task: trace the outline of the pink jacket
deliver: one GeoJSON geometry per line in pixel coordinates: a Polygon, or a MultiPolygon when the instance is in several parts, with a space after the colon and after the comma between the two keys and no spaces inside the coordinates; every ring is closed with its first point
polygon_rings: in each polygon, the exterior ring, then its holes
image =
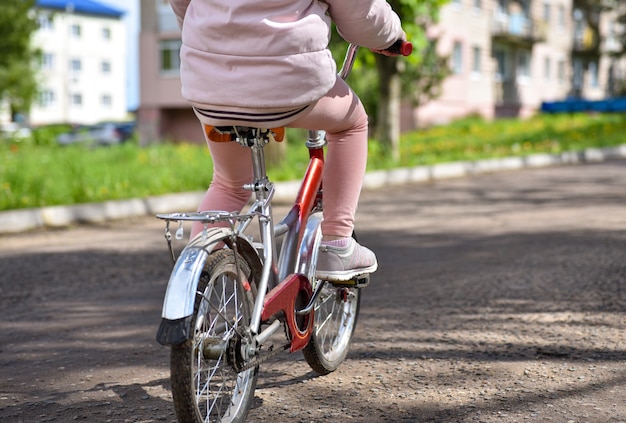
{"type": "Polygon", "coordinates": [[[330,35],[331,18],[346,41],[370,48],[385,49],[404,36],[399,18],[385,0],[240,0],[169,0],[182,30],[181,69],[182,95],[196,107],[218,106],[228,109],[286,110],[304,106],[318,100],[332,88],[336,79],[336,65],[327,47],[330,35]]]}

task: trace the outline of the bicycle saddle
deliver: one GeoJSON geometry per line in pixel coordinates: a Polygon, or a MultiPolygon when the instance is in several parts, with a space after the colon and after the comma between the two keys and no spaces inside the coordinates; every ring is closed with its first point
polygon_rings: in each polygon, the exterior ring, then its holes
{"type": "Polygon", "coordinates": [[[204,130],[209,140],[217,142],[226,142],[235,141],[239,137],[248,137],[255,136],[255,132],[259,129],[261,134],[265,134],[270,133],[275,141],[280,142],[284,141],[285,131],[285,127],[266,129],[243,126],[218,126],[204,125],[204,130]]]}

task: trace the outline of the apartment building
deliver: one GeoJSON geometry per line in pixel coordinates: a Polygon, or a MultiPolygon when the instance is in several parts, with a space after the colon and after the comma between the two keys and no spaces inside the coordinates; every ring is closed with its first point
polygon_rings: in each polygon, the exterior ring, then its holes
{"type": "Polygon", "coordinates": [[[139,45],[140,57],[140,106],[137,114],[138,128],[141,143],[145,144],[161,140],[175,141],[187,140],[202,142],[203,137],[201,128],[188,104],[182,97],[179,75],[181,37],[175,16],[167,0],[141,0],[140,35],[139,45]]]}
{"type": "Polygon", "coordinates": [[[444,83],[441,97],[414,111],[415,125],[440,124],[470,114],[478,114],[487,118],[510,117],[527,117],[537,112],[542,102],[562,100],[571,97],[583,97],[587,99],[600,99],[615,95],[620,81],[624,79],[625,61],[609,56],[619,47],[616,35],[622,30],[616,22],[617,12],[604,12],[598,15],[599,32],[594,33],[582,11],[575,8],[573,0],[453,0],[442,9],[440,22],[432,31],[432,35],[440,37],[440,53],[449,56],[452,74],[444,83]]]}
{"type": "MultiPolygon", "coordinates": [[[[489,119],[501,117],[527,117],[537,112],[542,102],[560,100],[573,96],[597,99],[613,95],[618,83],[624,79],[625,61],[608,56],[618,47],[617,36],[623,29],[616,24],[616,12],[599,14],[599,33],[594,33],[587,25],[582,12],[573,7],[573,0],[451,0],[441,11],[440,23],[428,31],[439,38],[440,53],[449,57],[452,74],[444,83],[441,96],[414,110],[409,105],[403,114],[402,128],[411,129],[419,126],[443,123],[471,114],[479,114],[489,119]]],[[[189,107],[180,95],[179,66],[180,33],[167,0],[141,0],[141,24],[140,47],[141,52],[139,128],[143,142],[162,139],[202,141],[201,129],[189,107]]]]}
{"type": "Polygon", "coordinates": [[[42,50],[42,61],[39,76],[41,83],[40,96],[31,109],[29,117],[30,124],[37,125],[62,122],[67,123],[90,124],[106,120],[122,120],[127,118],[127,85],[126,28],[122,20],[124,12],[92,0],[37,0],[36,11],[40,27],[34,37],[34,43],[42,50]]]}

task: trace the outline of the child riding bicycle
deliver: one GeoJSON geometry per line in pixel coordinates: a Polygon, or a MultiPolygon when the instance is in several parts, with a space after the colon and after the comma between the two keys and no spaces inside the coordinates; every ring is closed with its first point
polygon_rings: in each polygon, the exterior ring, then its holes
{"type": "MultiPolygon", "coordinates": [[[[316,277],[332,281],[347,281],[361,274],[374,272],[377,268],[376,254],[352,240],[354,220],[367,162],[368,118],[358,97],[343,80],[336,75],[336,65],[328,48],[332,21],[343,38],[352,43],[367,47],[378,53],[392,55],[386,49],[405,36],[398,16],[385,0],[227,0],[169,0],[182,31],[181,68],[182,95],[189,101],[202,126],[245,126],[265,128],[287,127],[325,130],[328,144],[324,174],[324,219],[322,225],[323,238],[317,264],[316,277]]],[[[205,130],[205,135],[214,165],[212,182],[198,210],[241,210],[252,193],[242,187],[252,179],[251,152],[236,143],[210,142],[205,130]]],[[[194,224],[192,237],[201,230],[202,225],[194,224]]]]}

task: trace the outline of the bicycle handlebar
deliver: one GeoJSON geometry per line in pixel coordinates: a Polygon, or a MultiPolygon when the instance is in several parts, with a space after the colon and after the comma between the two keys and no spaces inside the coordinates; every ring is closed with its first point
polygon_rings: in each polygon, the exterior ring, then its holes
{"type": "Polygon", "coordinates": [[[394,44],[385,50],[392,53],[404,56],[408,56],[412,53],[413,49],[412,43],[404,40],[397,40],[394,44]]]}
{"type": "MultiPolygon", "coordinates": [[[[353,66],[359,46],[354,44],[349,44],[343,64],[338,74],[341,78],[345,80],[351,72],[353,66]]],[[[407,56],[411,54],[413,49],[413,45],[409,42],[404,40],[397,40],[394,44],[385,50],[392,53],[407,56]]]]}

